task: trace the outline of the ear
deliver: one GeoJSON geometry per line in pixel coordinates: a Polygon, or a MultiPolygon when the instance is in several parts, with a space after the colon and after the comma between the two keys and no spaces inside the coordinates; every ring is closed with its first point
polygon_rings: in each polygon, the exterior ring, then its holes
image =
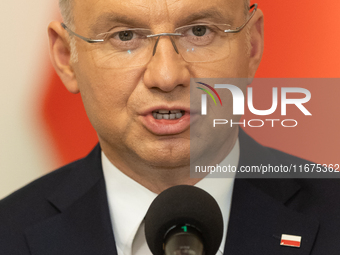
{"type": "Polygon", "coordinates": [[[263,14],[262,12],[259,8],[250,22],[250,43],[251,49],[249,58],[249,71],[248,78],[252,78],[254,77],[259,65],[262,58],[263,52],[264,42],[264,38],[263,31],[264,33],[263,24],[263,14]]]}
{"type": "Polygon", "coordinates": [[[79,90],[77,82],[74,71],[72,67],[72,63],[70,61],[71,54],[69,42],[67,38],[68,35],[66,30],[62,27],[60,22],[54,21],[49,24],[48,29],[50,55],[51,57],[52,63],[57,73],[61,79],[68,91],[75,94],[79,92],[79,90]]]}

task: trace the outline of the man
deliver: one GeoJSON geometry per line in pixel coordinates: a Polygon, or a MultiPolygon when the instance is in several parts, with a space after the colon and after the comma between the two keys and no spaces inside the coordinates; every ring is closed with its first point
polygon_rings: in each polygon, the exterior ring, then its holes
{"type": "MultiPolygon", "coordinates": [[[[249,10],[249,1],[231,0],[200,1],[194,0],[120,1],[70,0],[60,2],[64,23],[52,22],[49,26],[50,49],[53,65],[68,90],[73,93],[80,93],[88,116],[98,135],[99,144],[86,158],[64,167],[36,181],[1,201],[0,206],[0,251],[4,254],[150,254],[143,233],[143,219],[150,204],[157,194],[172,186],[181,184],[196,185],[210,192],[220,205],[225,223],[224,237],[218,254],[335,254],[340,247],[336,240],[339,235],[337,230],[339,206],[337,188],[338,182],[327,180],[286,180],[202,179],[190,179],[190,117],[196,118],[190,107],[190,78],[253,78],[260,62],[263,49],[263,13],[254,6],[249,10]],[[302,236],[299,249],[280,245],[282,234],[302,236]]],[[[260,146],[236,127],[229,129],[223,138],[212,135],[210,143],[198,148],[192,148],[197,161],[215,143],[219,148],[218,153],[210,157],[211,162],[231,163],[241,165],[290,163],[304,164],[309,162],[260,146]]],[[[239,86],[245,92],[247,83],[239,86]]]]}

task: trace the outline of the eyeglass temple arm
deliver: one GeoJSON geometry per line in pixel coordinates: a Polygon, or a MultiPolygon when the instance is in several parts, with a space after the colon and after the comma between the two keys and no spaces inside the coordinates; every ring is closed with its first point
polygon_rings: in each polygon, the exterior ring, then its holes
{"type": "Polygon", "coordinates": [[[233,30],[229,29],[223,31],[226,33],[237,33],[241,31],[249,22],[254,15],[257,9],[258,5],[257,3],[256,3],[251,6],[250,7],[249,9],[250,11],[253,7],[254,9],[249,17],[245,23],[241,26],[233,30]]]}
{"type": "Polygon", "coordinates": [[[102,42],[105,40],[103,39],[99,39],[97,40],[84,37],[74,32],[70,29],[63,23],[61,23],[62,27],[71,34],[89,43],[95,43],[102,42]]]}

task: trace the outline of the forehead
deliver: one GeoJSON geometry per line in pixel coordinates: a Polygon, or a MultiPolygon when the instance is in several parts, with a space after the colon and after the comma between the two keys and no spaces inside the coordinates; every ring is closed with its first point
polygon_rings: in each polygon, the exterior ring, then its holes
{"type": "Polygon", "coordinates": [[[181,23],[189,22],[186,18],[190,17],[199,19],[205,16],[209,19],[222,22],[224,17],[226,20],[241,14],[242,16],[244,7],[243,0],[158,0],[75,0],[74,9],[73,11],[76,25],[80,25],[90,26],[97,23],[100,26],[113,21],[115,22],[119,21],[124,23],[128,21],[133,23],[134,21],[141,26],[151,26],[154,24],[171,23],[175,25],[186,25],[181,23]]]}

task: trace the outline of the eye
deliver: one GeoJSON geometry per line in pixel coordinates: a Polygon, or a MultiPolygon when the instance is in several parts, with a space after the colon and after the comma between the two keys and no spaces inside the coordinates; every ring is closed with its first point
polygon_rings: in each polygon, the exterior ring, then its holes
{"type": "Polygon", "coordinates": [[[192,33],[196,36],[204,36],[206,34],[207,28],[204,26],[196,26],[192,27],[192,33]]]}
{"type": "Polygon", "coordinates": [[[122,41],[128,41],[132,39],[134,35],[133,32],[134,31],[122,31],[117,35],[119,35],[119,39],[122,41]]]}
{"type": "Polygon", "coordinates": [[[174,30],[182,35],[179,39],[182,43],[186,45],[185,47],[191,47],[191,49],[193,45],[198,46],[206,46],[210,44],[215,40],[216,40],[218,33],[217,29],[215,29],[214,25],[202,24],[194,24],[192,25],[184,26],[174,30]],[[190,45],[192,46],[187,46],[190,45]]]}
{"type": "Polygon", "coordinates": [[[147,29],[136,29],[122,28],[118,27],[120,28],[116,28],[109,32],[105,34],[105,37],[108,43],[107,46],[109,47],[108,49],[116,51],[127,51],[131,52],[136,49],[144,46],[147,42],[147,35],[151,34],[151,31],[147,29]]]}

